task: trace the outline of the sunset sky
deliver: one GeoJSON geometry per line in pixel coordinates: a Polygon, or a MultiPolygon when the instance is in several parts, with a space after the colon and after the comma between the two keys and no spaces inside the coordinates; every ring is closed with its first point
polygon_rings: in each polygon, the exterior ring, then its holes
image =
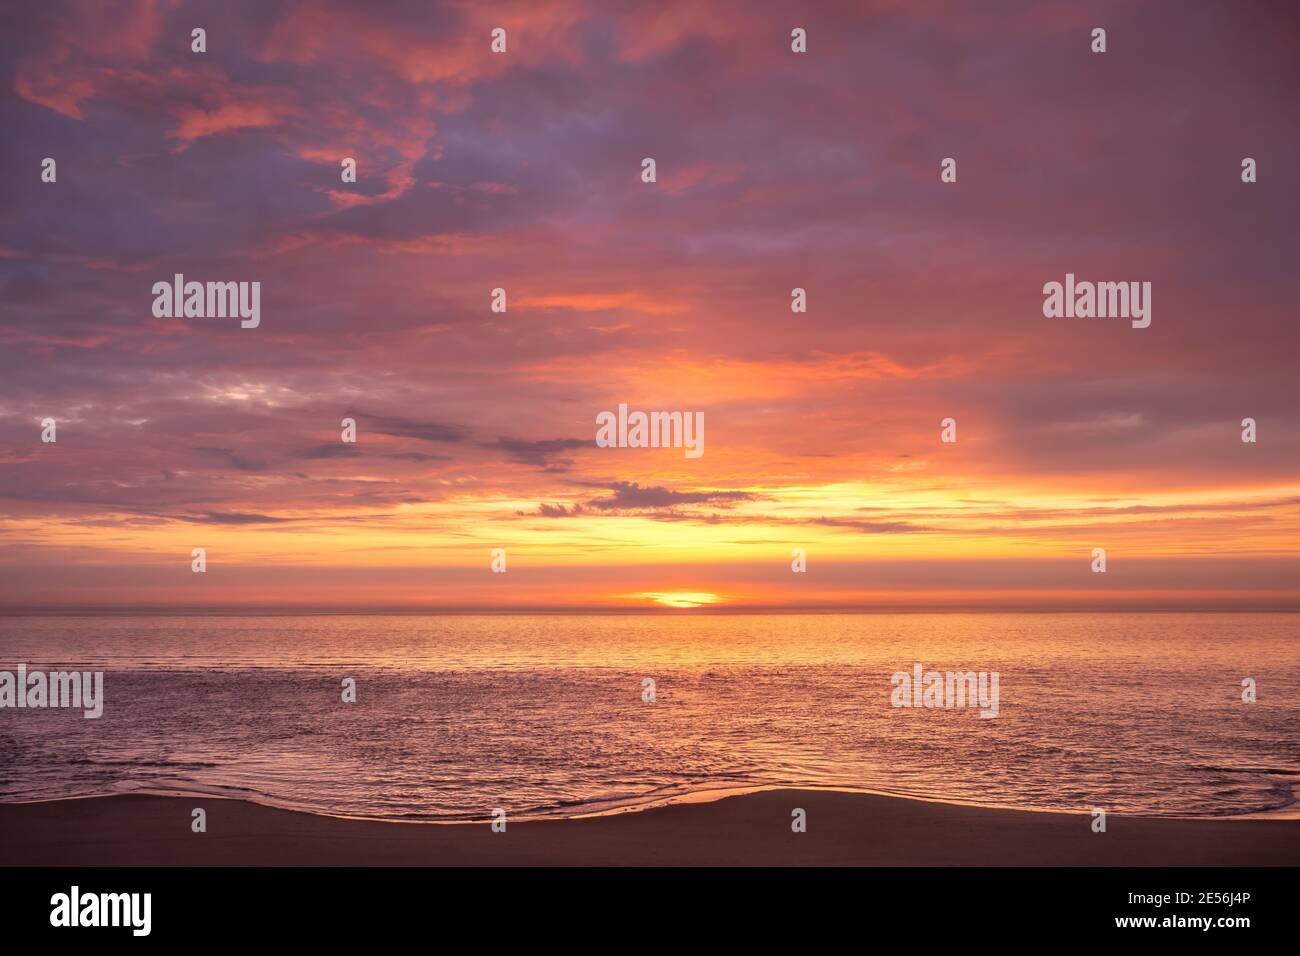
{"type": "Polygon", "coordinates": [[[0,606],[503,608],[822,607],[1300,607],[1299,129],[1300,17],[1292,4],[1072,4],[419,2],[374,4],[315,2],[8,4],[0,19],[0,606]],[[151,286],[180,273],[193,280],[261,282],[261,327],[218,318],[155,319],[151,286]],[[596,447],[596,415],[618,407],[704,412],[706,452],[596,447]],[[1152,282],[1152,320],[1044,318],[1042,285],[1070,273],[1087,280],[1152,282]],[[807,29],[808,53],[790,52],[791,28],[807,29]],[[490,572],[490,549],[506,548],[508,573],[490,572]],[[357,158],[358,183],[340,182],[342,158],[357,158]],[[806,548],[808,573],[791,573],[791,548],[806,548]],[[808,313],[790,312],[793,287],[807,289],[808,313]],[[207,29],[207,53],[191,53],[191,28],[207,29]],[[190,572],[192,548],[206,548],[208,573],[190,572]],[[357,444],[339,441],[343,417],[356,418],[357,444]],[[1089,52],[1095,26],[1107,28],[1108,52],[1089,52]],[[939,182],[943,158],[957,159],[957,183],[939,182]],[[1258,183],[1241,182],[1242,158],[1258,161],[1258,183]],[[1258,421],[1258,443],[1241,442],[1242,418],[1258,421]],[[508,313],[488,309],[494,287],[507,290],[508,313]],[[656,158],[658,182],[641,182],[642,158],[656,158]],[[40,181],[42,158],[57,159],[57,182],[40,181]],[[507,53],[488,49],[496,26],[507,29],[507,53]],[[945,417],[957,420],[957,443],[939,442],[945,417]],[[1107,549],[1107,574],[1090,571],[1095,547],[1107,549]],[[40,441],[45,417],[57,419],[57,443],[40,441]]]}

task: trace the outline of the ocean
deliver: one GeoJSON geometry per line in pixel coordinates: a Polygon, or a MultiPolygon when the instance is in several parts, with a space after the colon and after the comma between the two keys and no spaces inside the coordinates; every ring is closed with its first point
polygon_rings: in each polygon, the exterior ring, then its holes
{"type": "Polygon", "coordinates": [[[1061,614],[682,614],[660,615],[0,616],[0,668],[103,670],[105,711],[98,720],[69,709],[0,709],[0,803],[135,792],[224,796],[330,815],[403,820],[485,820],[499,807],[513,819],[603,812],[707,791],[776,785],[843,787],[986,806],[1183,816],[1286,812],[1300,780],[1300,615],[1207,613],[1061,614]],[[977,707],[893,707],[894,673],[924,670],[998,673],[998,716],[982,718],[977,707]],[[343,702],[346,679],[355,681],[355,703],[343,702]],[[1253,681],[1257,700],[1242,700],[1246,679],[1253,681]]]}

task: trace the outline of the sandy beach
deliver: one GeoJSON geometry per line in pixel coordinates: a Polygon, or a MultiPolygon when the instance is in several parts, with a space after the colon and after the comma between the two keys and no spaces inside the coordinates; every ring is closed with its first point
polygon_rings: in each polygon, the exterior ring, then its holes
{"type": "Polygon", "coordinates": [[[978,808],[851,792],[789,789],[745,793],[703,803],[682,803],[600,817],[508,823],[505,833],[494,833],[487,824],[406,824],[338,819],[231,800],[133,795],[0,806],[0,866],[165,866],[288,865],[308,866],[543,865],[1199,866],[1292,866],[1300,864],[1300,820],[1266,819],[1188,820],[1109,816],[1106,834],[1092,833],[1090,815],[978,808]],[[199,805],[207,811],[207,833],[191,833],[191,810],[199,805]],[[807,833],[791,832],[792,809],[807,811],[807,833]]]}

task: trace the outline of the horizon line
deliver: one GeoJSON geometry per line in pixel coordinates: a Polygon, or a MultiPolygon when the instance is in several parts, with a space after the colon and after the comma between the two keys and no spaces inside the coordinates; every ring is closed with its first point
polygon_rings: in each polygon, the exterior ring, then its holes
{"type": "Polygon", "coordinates": [[[352,606],[289,605],[38,605],[0,605],[0,617],[39,616],[505,616],[689,616],[841,614],[1059,614],[1176,613],[1300,613],[1299,604],[1257,607],[1213,605],[1060,605],[842,605],[832,606],[760,605],[706,606],[692,607],[524,606],[505,607],[356,605],[352,606]]]}

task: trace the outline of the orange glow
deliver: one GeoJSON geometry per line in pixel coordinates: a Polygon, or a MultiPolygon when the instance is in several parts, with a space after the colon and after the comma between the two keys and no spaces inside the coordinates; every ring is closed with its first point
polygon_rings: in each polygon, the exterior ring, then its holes
{"type": "Polygon", "coordinates": [[[691,608],[709,605],[717,603],[719,599],[717,595],[706,592],[668,592],[664,593],[648,592],[640,595],[638,597],[649,599],[662,606],[677,608],[691,608]]]}

